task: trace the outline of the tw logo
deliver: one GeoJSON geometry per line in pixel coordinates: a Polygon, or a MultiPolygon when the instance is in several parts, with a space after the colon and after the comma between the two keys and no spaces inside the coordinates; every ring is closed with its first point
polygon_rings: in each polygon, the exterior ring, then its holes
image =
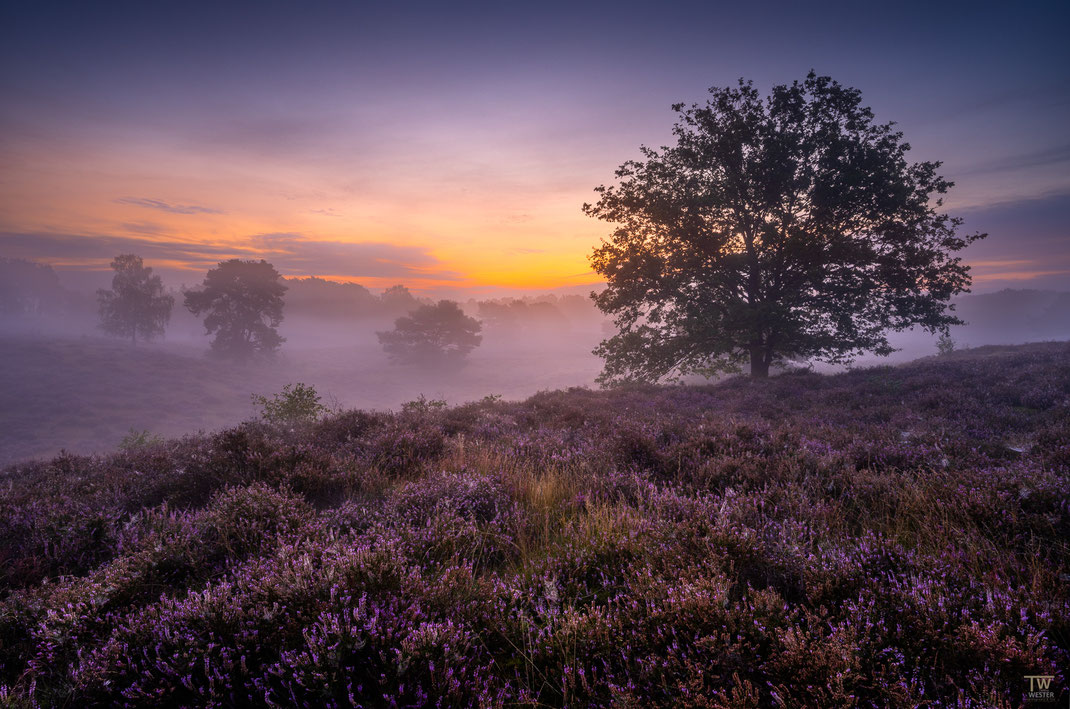
{"type": "Polygon", "coordinates": [[[1026,702],[1055,702],[1055,693],[1050,689],[1054,675],[1028,675],[1023,677],[1029,681],[1029,691],[1026,697],[1026,702]]]}
{"type": "Polygon", "coordinates": [[[1044,676],[1038,675],[1036,676],[1026,676],[1024,677],[1030,681],[1030,692],[1041,690],[1049,690],[1051,683],[1055,676],[1044,676]]]}

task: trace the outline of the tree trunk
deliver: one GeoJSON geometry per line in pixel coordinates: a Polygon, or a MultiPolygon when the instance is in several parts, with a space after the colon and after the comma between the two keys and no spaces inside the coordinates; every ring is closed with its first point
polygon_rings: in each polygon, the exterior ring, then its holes
{"type": "Polygon", "coordinates": [[[752,378],[767,378],[769,374],[769,360],[766,356],[765,349],[759,345],[757,346],[752,346],[750,350],[751,369],[750,374],[752,378]]]}
{"type": "Polygon", "coordinates": [[[766,356],[766,348],[763,344],[763,329],[761,319],[761,276],[760,263],[754,247],[754,237],[750,235],[745,235],[746,246],[749,263],[747,298],[751,311],[750,315],[754,320],[750,343],[751,378],[768,378],[769,366],[769,360],[766,356]]]}

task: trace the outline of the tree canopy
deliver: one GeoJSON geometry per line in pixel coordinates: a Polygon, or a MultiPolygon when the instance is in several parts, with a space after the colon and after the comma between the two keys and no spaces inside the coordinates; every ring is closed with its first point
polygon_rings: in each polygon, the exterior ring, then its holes
{"type": "Polygon", "coordinates": [[[204,323],[207,334],[216,334],[210,345],[214,353],[240,359],[255,355],[272,355],[285,340],[276,330],[283,318],[283,295],[287,289],[274,267],[265,261],[247,261],[231,259],[208,271],[201,289],[186,291],[184,300],[186,307],[195,315],[207,314],[204,323]]]}
{"type": "Polygon", "coordinates": [[[395,320],[395,330],[377,333],[380,343],[392,362],[404,364],[427,364],[458,363],[482,341],[480,322],[474,318],[467,316],[456,302],[442,299],[437,304],[421,306],[409,314],[395,320]]]}
{"type": "Polygon", "coordinates": [[[97,294],[102,330],[117,337],[130,337],[133,344],[139,336],[144,340],[151,340],[163,334],[169,321],[174,303],[174,297],[164,293],[162,281],[158,275],[153,275],[151,267],[145,267],[141,258],[133,254],[125,254],[115,257],[110,266],[115,272],[110,290],[100,289],[97,294]]]}
{"type": "Polygon", "coordinates": [[[390,287],[384,290],[379,297],[380,304],[385,314],[396,316],[411,312],[421,305],[420,301],[416,298],[406,286],[398,284],[390,287]]]}
{"type": "Polygon", "coordinates": [[[935,334],[961,322],[949,312],[948,299],[969,288],[969,269],[953,254],[983,235],[958,236],[961,220],[940,211],[951,183],[937,174],[940,162],[907,162],[908,145],[892,123],[876,124],[872,111],[861,104],[861,92],[810,72],[804,81],[775,87],[764,99],[748,80],[727,88],[712,88],[706,105],[676,104],[675,145],[657,150],[641,147],[643,159],[626,162],[616,171],[617,185],[597,187],[598,202],[584,205],[585,213],[617,226],[590,257],[594,270],[606,278],[609,287],[592,298],[603,312],[613,315],[618,332],[595,349],[606,361],[601,381],[655,380],[689,374],[734,371],[749,360],[752,376],[767,376],[771,365],[794,358],[844,363],[864,352],[892,353],[886,333],[918,325],[935,334]]]}

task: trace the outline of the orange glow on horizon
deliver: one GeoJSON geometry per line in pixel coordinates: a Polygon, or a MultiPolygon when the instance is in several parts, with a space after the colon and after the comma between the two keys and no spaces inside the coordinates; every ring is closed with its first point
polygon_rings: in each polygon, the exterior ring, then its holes
{"type": "Polygon", "coordinates": [[[981,283],[1004,280],[1011,281],[1026,281],[1048,276],[1070,275],[1070,270],[1038,270],[1036,271],[1020,271],[998,272],[974,275],[972,280],[976,283],[981,283]]]}
{"type": "MultiPolygon", "coordinates": [[[[0,232],[63,240],[75,249],[56,248],[38,260],[62,268],[104,272],[117,253],[137,252],[149,265],[191,285],[218,262],[231,258],[265,258],[287,277],[315,276],[379,289],[400,283],[416,290],[488,288],[540,290],[599,283],[587,258],[612,227],[584,215],[579,206],[593,198],[592,187],[610,178],[607,166],[557,164],[532,149],[513,155],[448,148],[474,161],[462,169],[442,157],[419,162],[378,158],[355,175],[348,164],[326,161],[312,169],[302,162],[181,145],[157,135],[116,144],[89,140],[60,142],[25,140],[0,146],[0,160],[16,169],[20,179],[8,181],[0,194],[0,232]],[[84,241],[106,244],[91,255],[84,241]]],[[[973,282],[1020,281],[1068,274],[1061,264],[1013,259],[973,261],[973,282]]],[[[470,144],[444,135],[443,145],[470,144]]]]}
{"type": "MultiPolygon", "coordinates": [[[[582,214],[580,207],[597,180],[531,172],[503,180],[477,175],[464,184],[448,173],[385,174],[380,182],[352,185],[352,177],[327,168],[313,174],[290,165],[240,156],[182,151],[160,139],[113,149],[93,143],[8,145],[0,157],[19,167],[20,178],[0,195],[0,230],[77,242],[83,239],[115,244],[115,253],[141,250],[146,265],[194,274],[228,258],[264,258],[289,277],[303,273],[380,287],[401,283],[417,289],[480,287],[547,289],[598,280],[590,273],[587,256],[607,228],[582,214]],[[305,251],[322,254],[311,269],[305,251]]],[[[77,247],[70,256],[38,259],[56,266],[104,271],[115,254],[85,257],[77,247]]]]}

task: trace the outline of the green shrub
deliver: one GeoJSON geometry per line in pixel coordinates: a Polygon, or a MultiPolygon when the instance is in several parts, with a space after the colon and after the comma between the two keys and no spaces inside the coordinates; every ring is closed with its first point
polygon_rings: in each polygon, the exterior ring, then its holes
{"type": "Polygon", "coordinates": [[[313,422],[329,411],[314,387],[299,382],[285,385],[282,391],[269,398],[253,394],[252,399],[253,403],[260,408],[260,417],[269,423],[288,425],[313,422]]]}
{"type": "Polygon", "coordinates": [[[133,451],[158,445],[165,440],[161,437],[151,433],[147,430],[138,430],[131,428],[129,432],[121,441],[118,446],[120,450],[127,451],[133,451]]]}
{"type": "Polygon", "coordinates": [[[433,411],[444,410],[447,406],[447,401],[438,399],[427,399],[422,393],[417,399],[402,403],[402,411],[409,413],[424,413],[433,411]]]}

